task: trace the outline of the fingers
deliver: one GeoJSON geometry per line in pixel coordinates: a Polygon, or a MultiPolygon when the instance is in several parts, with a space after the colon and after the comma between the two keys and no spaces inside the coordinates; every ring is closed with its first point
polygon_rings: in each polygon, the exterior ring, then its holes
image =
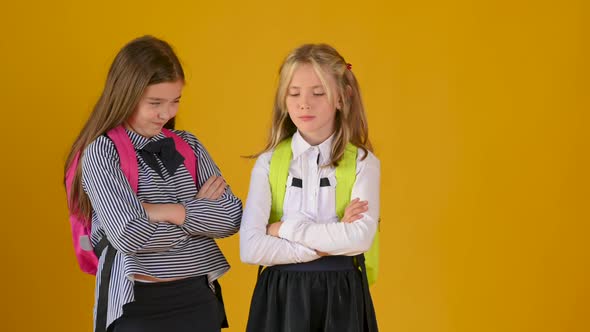
{"type": "Polygon", "coordinates": [[[197,194],[196,198],[201,198],[206,199],[215,200],[221,197],[227,186],[223,177],[219,176],[213,175],[205,182],[197,194]]]}
{"type": "Polygon", "coordinates": [[[355,215],[348,217],[344,217],[341,222],[350,223],[354,222],[362,218],[362,215],[360,214],[356,215],[355,215]]]}
{"type": "Polygon", "coordinates": [[[219,177],[219,181],[217,181],[217,189],[213,192],[212,197],[213,200],[216,200],[220,198],[225,191],[227,185],[225,181],[222,177],[219,177]]]}
{"type": "Polygon", "coordinates": [[[196,197],[199,198],[206,198],[209,193],[211,185],[217,178],[217,176],[213,175],[203,184],[198,192],[196,197]]]}
{"type": "Polygon", "coordinates": [[[366,201],[356,202],[355,204],[348,207],[347,212],[351,215],[356,215],[367,211],[368,209],[368,202],[366,201]]]}
{"type": "Polygon", "coordinates": [[[347,207],[354,204],[355,203],[359,202],[360,200],[360,198],[356,198],[352,200],[351,200],[348,206],[347,207]]]}
{"type": "Polygon", "coordinates": [[[356,198],[346,207],[344,215],[341,221],[349,223],[353,222],[362,218],[362,213],[368,211],[368,201],[362,201],[358,198],[356,198]]]}

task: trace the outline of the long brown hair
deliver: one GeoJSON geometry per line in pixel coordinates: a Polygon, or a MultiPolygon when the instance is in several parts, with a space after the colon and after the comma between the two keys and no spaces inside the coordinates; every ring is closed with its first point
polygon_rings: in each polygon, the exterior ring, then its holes
{"type": "Polygon", "coordinates": [[[343,156],[346,145],[350,142],[364,151],[363,160],[372,148],[368,135],[368,126],[359,88],[355,75],[350,69],[349,65],[339,53],[332,47],[326,44],[305,44],[292,51],[285,59],[279,70],[279,82],[275,98],[271,130],[267,144],[263,151],[250,157],[255,157],[265,152],[273,149],[284,139],[293,135],[297,129],[289,116],[286,104],[287,91],[295,70],[300,64],[311,64],[325,87],[330,100],[335,100],[331,95],[331,90],[324,75],[332,75],[336,83],[337,99],[341,99],[341,107],[337,109],[335,123],[335,133],[331,153],[331,161],[326,165],[337,166],[343,156]]]}
{"type": "MultiPolygon", "coordinates": [[[[139,102],[145,90],[149,85],[167,82],[184,81],[184,73],[181,65],[171,46],[166,42],[151,36],[144,36],[131,41],[122,48],[116,56],[109,70],[103,91],[88,119],[73,144],[65,164],[64,173],[65,175],[73,160],[79,156],[90,143],[109,130],[122,124],[131,116],[139,102]]],[[[68,203],[71,212],[90,219],[92,211],[90,200],[82,188],[81,175],[81,163],[78,163],[68,203]]],[[[174,117],[164,126],[170,129],[174,127],[174,117]]]]}

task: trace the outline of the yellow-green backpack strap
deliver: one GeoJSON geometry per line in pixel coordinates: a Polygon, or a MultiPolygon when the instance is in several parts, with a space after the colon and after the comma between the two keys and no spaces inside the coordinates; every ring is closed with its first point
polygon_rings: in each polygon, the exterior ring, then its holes
{"type": "Polygon", "coordinates": [[[379,228],[379,222],[377,226],[378,227],[376,232],[374,236],[373,242],[369,250],[365,254],[365,264],[367,271],[367,275],[368,281],[370,285],[374,284],[376,282],[379,270],[379,237],[380,233],[379,228]]]}
{"type": "Polygon", "coordinates": [[[343,157],[339,163],[338,167],[336,167],[335,174],[337,182],[336,189],[336,211],[339,219],[342,219],[345,209],[351,200],[352,189],[356,178],[356,173],[357,147],[349,143],[348,143],[345,149],[343,157]]]}
{"type": "Polygon", "coordinates": [[[283,206],[290,163],[292,158],[291,137],[289,137],[278,144],[273,151],[270,163],[269,174],[269,179],[271,190],[271,195],[272,199],[269,223],[279,222],[283,214],[283,206]]]}
{"type": "MultiPolygon", "coordinates": [[[[339,219],[342,219],[346,207],[351,201],[352,190],[356,177],[356,165],[358,149],[353,145],[349,143],[345,149],[344,155],[336,170],[336,177],[337,181],[336,192],[336,209],[339,219]]],[[[365,258],[365,264],[367,271],[367,278],[370,285],[374,284],[377,278],[379,266],[379,230],[376,231],[371,248],[364,254],[365,258]]]]}

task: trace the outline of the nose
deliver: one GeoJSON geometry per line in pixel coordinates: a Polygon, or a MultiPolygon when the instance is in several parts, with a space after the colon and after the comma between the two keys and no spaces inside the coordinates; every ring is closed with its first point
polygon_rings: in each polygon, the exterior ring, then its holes
{"type": "Polygon", "coordinates": [[[299,109],[302,110],[309,110],[310,108],[309,104],[305,103],[304,101],[303,103],[299,104],[299,109]]]}
{"type": "Polygon", "coordinates": [[[163,111],[158,114],[158,118],[162,120],[168,120],[169,118],[169,112],[166,110],[163,111]]]}
{"type": "Polygon", "coordinates": [[[158,118],[162,120],[168,120],[171,118],[171,114],[173,114],[173,106],[167,106],[169,107],[165,107],[163,111],[158,114],[158,118]]]}

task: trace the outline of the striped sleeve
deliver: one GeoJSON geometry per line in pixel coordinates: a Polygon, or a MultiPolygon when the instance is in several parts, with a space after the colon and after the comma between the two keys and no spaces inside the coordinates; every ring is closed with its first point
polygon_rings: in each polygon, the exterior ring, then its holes
{"type": "MultiPolygon", "coordinates": [[[[192,235],[200,235],[212,238],[220,238],[229,236],[234,234],[239,230],[242,214],[242,201],[234,195],[228,185],[225,191],[218,200],[196,199],[198,198],[183,202],[186,210],[186,217],[185,222],[182,228],[192,235]]],[[[204,147],[193,135],[186,132],[183,132],[185,138],[193,148],[197,157],[197,178],[198,182],[197,187],[201,188],[204,183],[213,175],[221,176],[221,172],[204,147]]]]}
{"type": "Polygon", "coordinates": [[[89,197],[94,211],[103,227],[109,241],[116,249],[124,253],[129,254],[140,252],[155,252],[167,250],[189,235],[176,225],[165,223],[149,223],[146,212],[120,168],[118,155],[112,141],[104,136],[100,137],[88,146],[84,152],[82,160],[82,180],[84,189],[89,197]]]}

